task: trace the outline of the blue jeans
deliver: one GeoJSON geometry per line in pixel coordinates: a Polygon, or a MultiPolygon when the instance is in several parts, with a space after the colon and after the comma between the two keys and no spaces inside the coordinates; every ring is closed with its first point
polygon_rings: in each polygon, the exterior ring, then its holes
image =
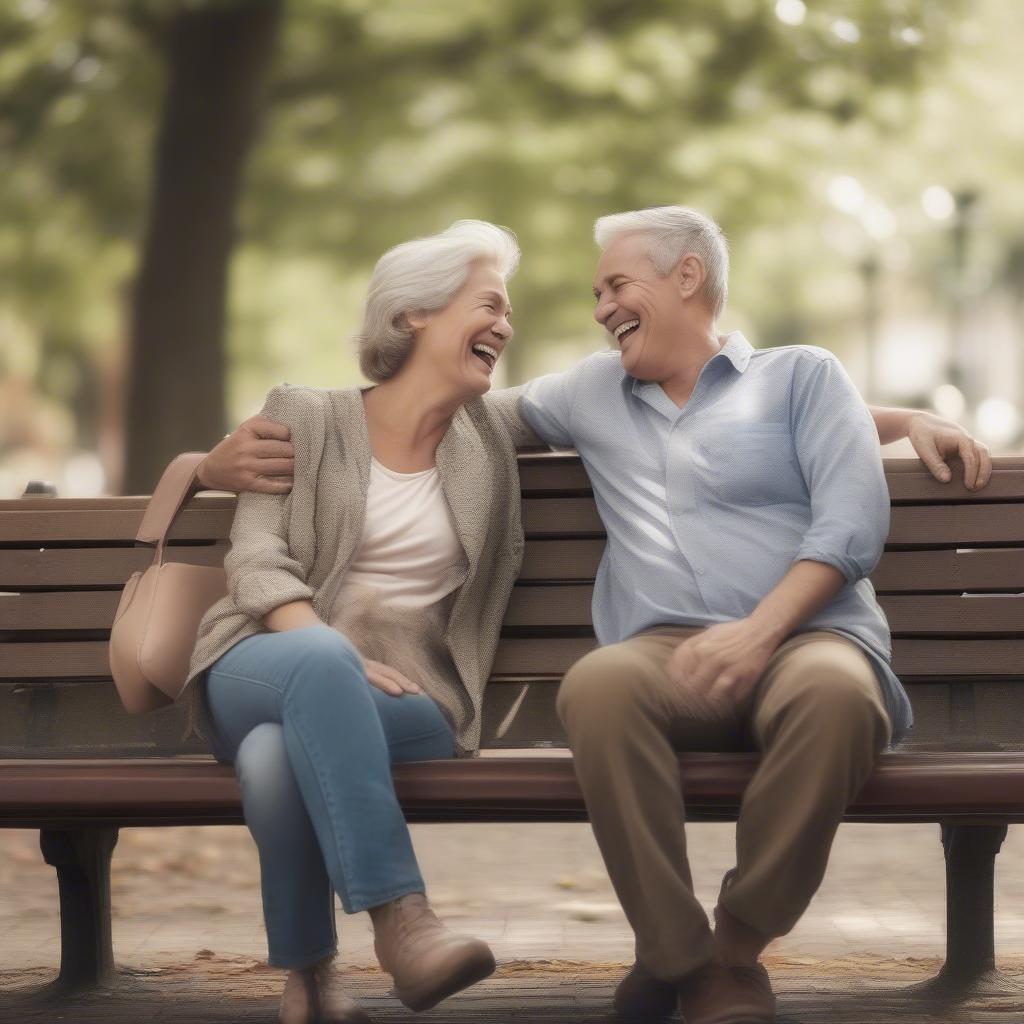
{"type": "Polygon", "coordinates": [[[425,694],[392,696],[370,685],[354,646],[343,635],[325,625],[252,636],[236,644],[207,671],[206,694],[214,731],[211,744],[218,761],[234,764],[240,786],[245,819],[259,849],[264,913],[271,965],[288,968],[306,967],[337,949],[333,894],[336,890],[346,912],[353,913],[425,889],[391,777],[391,763],[453,757],[453,732],[442,710],[425,694]]]}

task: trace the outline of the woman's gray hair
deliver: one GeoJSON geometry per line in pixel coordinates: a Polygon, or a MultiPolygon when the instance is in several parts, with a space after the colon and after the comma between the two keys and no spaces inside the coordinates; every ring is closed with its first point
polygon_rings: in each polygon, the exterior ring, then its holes
{"type": "Polygon", "coordinates": [[[647,241],[647,253],[660,276],[666,276],[684,256],[693,254],[699,257],[704,265],[705,279],[702,291],[715,319],[719,317],[727,302],[729,261],[727,242],[719,225],[701,213],[681,206],[668,206],[620,213],[601,217],[594,224],[594,240],[603,251],[617,238],[626,234],[641,234],[647,241]]]}
{"type": "Polygon", "coordinates": [[[362,372],[371,381],[380,383],[395,375],[405,362],[412,348],[414,332],[407,318],[410,314],[436,312],[446,307],[466,282],[472,263],[478,260],[492,261],[506,282],[518,267],[520,252],[514,233],[505,228],[481,220],[460,220],[441,233],[399,244],[386,252],[377,262],[369,285],[362,328],[355,337],[362,372]]]}

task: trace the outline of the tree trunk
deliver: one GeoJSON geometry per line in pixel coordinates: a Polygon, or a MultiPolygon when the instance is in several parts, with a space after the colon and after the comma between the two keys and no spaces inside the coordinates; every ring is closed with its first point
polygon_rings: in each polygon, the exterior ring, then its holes
{"type": "Polygon", "coordinates": [[[225,372],[224,332],[229,261],[234,240],[234,218],[245,160],[253,138],[280,19],[282,0],[244,0],[180,6],[170,23],[167,44],[168,83],[155,152],[154,181],[145,243],[133,297],[130,346],[130,372],[124,489],[127,494],[150,493],[167,463],[181,450],[206,450],[224,432],[225,372]]]}

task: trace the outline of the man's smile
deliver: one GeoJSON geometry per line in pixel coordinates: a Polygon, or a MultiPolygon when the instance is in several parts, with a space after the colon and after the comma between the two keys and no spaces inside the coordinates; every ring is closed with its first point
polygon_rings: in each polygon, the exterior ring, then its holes
{"type": "Polygon", "coordinates": [[[622,322],[613,330],[613,335],[617,342],[621,344],[624,339],[630,335],[639,327],[640,323],[639,319],[633,319],[622,322]]]}

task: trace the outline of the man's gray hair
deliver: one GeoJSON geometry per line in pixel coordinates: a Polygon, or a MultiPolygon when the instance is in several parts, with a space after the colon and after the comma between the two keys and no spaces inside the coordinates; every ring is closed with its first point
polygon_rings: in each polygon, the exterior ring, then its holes
{"type": "Polygon", "coordinates": [[[647,241],[647,253],[660,276],[666,276],[684,256],[693,254],[699,257],[704,265],[705,279],[702,292],[715,319],[719,317],[727,302],[729,261],[727,242],[721,228],[710,218],[694,210],[679,206],[667,206],[613,214],[599,218],[594,225],[594,240],[603,251],[617,238],[626,234],[641,234],[647,241]]]}
{"type": "Polygon", "coordinates": [[[436,312],[446,307],[466,282],[472,263],[478,260],[492,261],[506,282],[518,267],[520,252],[514,233],[505,228],[481,220],[460,220],[441,233],[402,243],[388,250],[377,262],[369,285],[362,328],[355,337],[362,372],[371,381],[380,383],[395,375],[405,362],[412,348],[414,332],[407,318],[411,314],[436,312]]]}

